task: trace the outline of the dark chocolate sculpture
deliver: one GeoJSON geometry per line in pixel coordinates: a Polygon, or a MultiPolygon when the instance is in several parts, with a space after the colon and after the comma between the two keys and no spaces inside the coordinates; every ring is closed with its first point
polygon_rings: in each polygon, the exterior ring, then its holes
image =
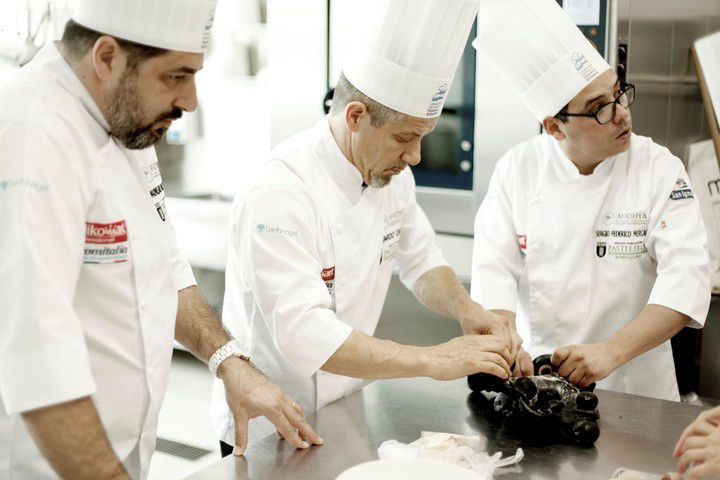
{"type": "Polygon", "coordinates": [[[599,433],[597,422],[599,415],[597,410],[598,398],[593,392],[595,384],[582,388],[573,385],[556,373],[550,361],[550,355],[542,355],[533,360],[535,376],[525,377],[513,377],[508,380],[504,380],[489,374],[476,374],[468,377],[468,383],[475,395],[481,394],[487,401],[488,413],[502,419],[506,426],[520,435],[540,435],[546,442],[568,442],[580,445],[590,446],[597,440],[599,433]]]}

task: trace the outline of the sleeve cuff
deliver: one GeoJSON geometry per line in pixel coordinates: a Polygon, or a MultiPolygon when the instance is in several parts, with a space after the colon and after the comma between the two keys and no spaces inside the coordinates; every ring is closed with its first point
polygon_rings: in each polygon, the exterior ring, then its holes
{"type": "Polygon", "coordinates": [[[433,244],[432,249],[424,255],[421,261],[418,262],[405,270],[401,269],[399,277],[404,286],[411,291],[416,281],[425,273],[435,268],[449,265],[438,247],[433,244]]]}
{"type": "Polygon", "coordinates": [[[292,345],[280,346],[280,352],[294,352],[291,356],[285,353],[288,364],[305,377],[310,377],[318,371],[348,338],[353,328],[339,320],[331,310],[313,313],[314,319],[309,321],[316,325],[312,328],[302,328],[295,332],[291,332],[292,338],[292,345]]]}
{"type": "Polygon", "coordinates": [[[186,288],[197,285],[197,282],[195,278],[190,265],[186,259],[178,256],[178,257],[174,259],[172,267],[173,269],[173,279],[176,291],[179,291],[186,288]]]}
{"type": "Polygon", "coordinates": [[[688,316],[692,319],[687,326],[691,328],[700,328],[704,326],[709,308],[711,294],[709,285],[705,282],[699,280],[693,283],[688,281],[687,277],[671,275],[665,275],[657,278],[649,299],[647,303],[661,305],[688,316]]]}
{"type": "Polygon", "coordinates": [[[58,349],[20,353],[4,359],[0,363],[0,391],[3,403],[8,414],[13,414],[61,403],[94,394],[97,389],[90,368],[85,346],[69,345],[62,349],[58,349]]]}

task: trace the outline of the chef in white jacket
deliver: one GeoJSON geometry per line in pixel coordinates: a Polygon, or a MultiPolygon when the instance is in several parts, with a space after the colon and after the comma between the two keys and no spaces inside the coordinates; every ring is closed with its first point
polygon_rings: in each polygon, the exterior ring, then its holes
{"type": "Polygon", "coordinates": [[[634,97],[634,86],[621,84],[613,71],[554,0],[521,0],[508,3],[502,13],[474,41],[482,59],[495,67],[500,80],[511,85],[547,132],[514,147],[498,161],[489,189],[476,217],[471,295],[486,307],[515,320],[524,342],[516,373],[530,373],[530,357],[552,352],[552,362],[569,381],[584,386],[596,381],[601,388],[670,400],[679,399],[669,338],[686,326],[702,328],[709,307],[710,291],[706,237],[697,202],[681,161],[651,139],[633,134],[630,107],[634,97]]]}
{"type": "MultiPolygon", "coordinates": [[[[223,322],[238,338],[244,333],[255,364],[297,400],[306,411],[314,411],[364,385],[362,379],[421,376],[447,380],[482,371],[505,377],[519,344],[511,323],[486,311],[472,301],[434,243],[434,232],[416,200],[413,176],[408,167],[420,162],[420,142],[435,126],[478,9],[477,0],[381,0],[362,3],[370,14],[358,34],[364,34],[346,63],[336,88],[331,113],[313,128],[286,140],[273,151],[267,168],[251,189],[236,200],[232,215],[223,322]],[[467,335],[433,347],[407,346],[373,337],[392,274],[397,268],[402,282],[429,308],[458,320],[467,335]]],[[[232,440],[232,417],[225,406],[222,384],[216,381],[212,414],[220,437],[226,443],[232,440]]],[[[273,433],[266,421],[250,426],[258,431],[273,433]]]]}
{"type": "Polygon", "coordinates": [[[178,254],[174,233],[164,207],[164,191],[153,146],[174,119],[196,107],[194,73],[201,68],[215,9],[215,0],[80,0],[59,44],[50,44],[0,88],[0,379],[0,479],[85,478],[146,478],[155,444],[156,425],[167,382],[174,337],[223,377],[234,414],[241,420],[236,443],[243,447],[246,419],[259,414],[271,416],[281,430],[300,447],[303,443],[291,427],[299,427],[305,437],[318,440],[288,397],[247,362],[225,332],[195,284],[189,264],[178,254]]]}

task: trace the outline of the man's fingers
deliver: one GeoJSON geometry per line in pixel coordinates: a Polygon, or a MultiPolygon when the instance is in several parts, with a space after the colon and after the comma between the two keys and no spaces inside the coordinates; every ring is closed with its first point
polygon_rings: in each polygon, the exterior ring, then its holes
{"type": "Polygon", "coordinates": [[[577,369],[576,363],[572,357],[566,357],[557,367],[556,365],[558,375],[564,378],[569,378],[572,373],[577,369]]]}
{"type": "Polygon", "coordinates": [[[506,379],[510,377],[509,366],[504,368],[493,362],[486,362],[484,361],[480,363],[480,372],[488,373],[503,379],[506,379]]]}
{"type": "Polygon", "coordinates": [[[479,342],[477,345],[482,351],[495,353],[501,356],[508,361],[511,359],[512,354],[511,350],[508,346],[507,342],[500,337],[495,335],[490,336],[480,336],[476,337],[479,342]]]}
{"type": "Polygon", "coordinates": [[[490,353],[488,352],[482,357],[481,364],[484,362],[495,364],[503,370],[504,374],[503,378],[509,378],[512,374],[510,367],[508,363],[504,357],[495,353],[490,353]]]}
{"type": "Polygon", "coordinates": [[[233,455],[237,456],[241,456],[244,452],[247,446],[248,432],[248,419],[244,417],[238,416],[234,416],[235,430],[235,446],[233,450],[233,455]]]}
{"type": "Polygon", "coordinates": [[[527,352],[521,351],[518,357],[518,362],[521,368],[521,374],[525,376],[532,376],[534,373],[534,366],[532,360],[527,352]]]}
{"type": "Polygon", "coordinates": [[[709,440],[705,437],[691,436],[685,440],[683,450],[689,450],[698,448],[702,448],[706,446],[709,440]]]}
{"type": "Polygon", "coordinates": [[[681,435],[676,444],[673,452],[673,456],[680,456],[684,450],[688,448],[685,443],[689,437],[705,437],[711,434],[714,430],[716,428],[702,420],[699,416],[694,422],[687,426],[681,435]]]}
{"type": "Polygon", "coordinates": [[[692,432],[696,425],[697,419],[696,421],[687,426],[682,433],[676,444],[673,452],[673,456],[680,456],[684,447],[684,443],[687,438],[692,434],[692,432]]]}
{"type": "Polygon", "coordinates": [[[678,465],[678,472],[683,473],[688,467],[690,463],[701,459],[703,454],[703,449],[686,449],[682,456],[680,458],[678,465]]]}
{"type": "Polygon", "coordinates": [[[298,403],[294,401],[291,400],[291,405],[292,407],[295,411],[297,413],[301,416],[300,417],[304,418],[304,412],[302,406],[298,403]]]}
{"type": "Polygon", "coordinates": [[[568,347],[563,347],[556,349],[553,353],[551,357],[551,363],[556,367],[560,366],[570,355],[572,350],[568,347]]]}
{"type": "Polygon", "coordinates": [[[712,465],[707,463],[697,463],[686,472],[686,477],[691,480],[704,478],[706,476],[717,474],[717,467],[712,469],[712,465]]]}
{"type": "Polygon", "coordinates": [[[585,374],[584,371],[580,370],[576,370],[572,372],[568,378],[568,382],[575,385],[579,385],[581,381],[585,374]]]}
{"type": "Polygon", "coordinates": [[[299,434],[302,439],[309,440],[312,444],[319,445],[324,444],[324,441],[305,420],[304,417],[297,415],[297,411],[293,414],[288,415],[288,419],[293,427],[297,428],[299,434]]]}
{"type": "Polygon", "coordinates": [[[272,418],[268,417],[275,426],[278,432],[295,447],[301,449],[305,449],[309,447],[309,444],[301,439],[284,414],[280,413],[272,418]]]}

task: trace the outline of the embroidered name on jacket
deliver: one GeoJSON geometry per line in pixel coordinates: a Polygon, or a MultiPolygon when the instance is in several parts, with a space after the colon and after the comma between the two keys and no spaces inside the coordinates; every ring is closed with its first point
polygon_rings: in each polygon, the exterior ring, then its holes
{"type": "Polygon", "coordinates": [[[86,222],[86,230],[84,254],[84,263],[117,263],[127,261],[129,249],[127,228],[124,219],[120,221],[106,224],[86,222]]]}

